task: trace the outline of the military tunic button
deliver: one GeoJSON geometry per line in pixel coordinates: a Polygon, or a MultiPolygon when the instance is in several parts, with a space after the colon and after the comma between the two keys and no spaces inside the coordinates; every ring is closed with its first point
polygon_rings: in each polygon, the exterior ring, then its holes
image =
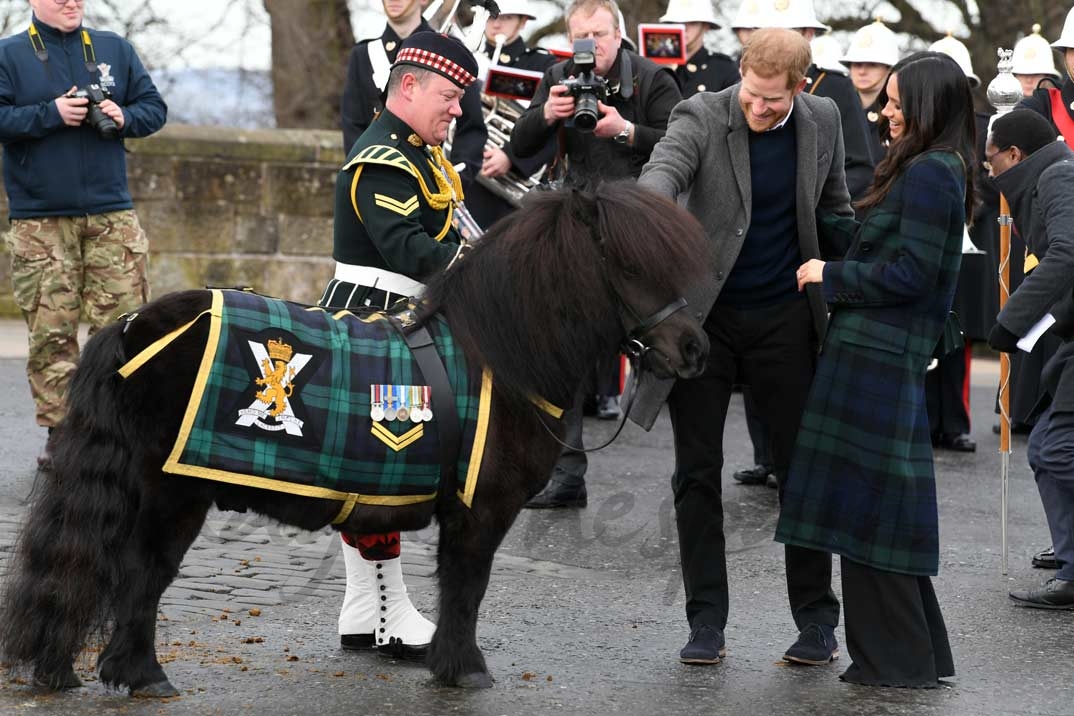
{"type": "Polygon", "coordinates": [[[686,68],[689,72],[693,73],[697,71],[697,67],[696,65],[692,63],[688,63],[686,67],[686,68]]]}
{"type": "Polygon", "coordinates": [[[506,53],[502,53],[499,57],[500,64],[510,64],[513,59],[510,55],[506,53]]]}
{"type": "MultiPolygon", "coordinates": [[[[390,133],[390,137],[393,141],[398,139],[398,135],[394,133],[390,133]]],[[[377,567],[379,570],[380,566],[378,563],[377,567]]]]}
{"type": "Polygon", "coordinates": [[[698,89],[699,92],[703,92],[706,91],[706,86],[703,84],[699,84],[698,89]]]}
{"type": "Polygon", "coordinates": [[[389,41],[384,44],[386,50],[390,52],[390,51],[394,50],[396,46],[396,42],[392,41],[389,41]]]}
{"type": "Polygon", "coordinates": [[[871,111],[867,113],[867,117],[868,121],[873,123],[877,122],[879,118],[879,114],[875,111],[871,111]]]}
{"type": "Polygon", "coordinates": [[[702,71],[703,70],[707,69],[707,63],[701,66],[702,71]]]}

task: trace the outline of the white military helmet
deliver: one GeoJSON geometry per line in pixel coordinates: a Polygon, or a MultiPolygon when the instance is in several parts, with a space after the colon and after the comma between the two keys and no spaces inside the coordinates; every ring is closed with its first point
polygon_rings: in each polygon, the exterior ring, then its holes
{"type": "Polygon", "coordinates": [[[848,68],[839,61],[842,54],[842,49],[838,41],[829,34],[815,36],[811,42],[812,58],[815,65],[822,70],[833,72],[844,75],[848,75],[848,68]]]}
{"type": "Polygon", "coordinates": [[[965,45],[957,39],[949,32],[947,36],[935,42],[929,47],[930,51],[943,53],[954,59],[971,83],[972,88],[980,85],[980,79],[973,71],[969,52],[965,45]]]}
{"type": "Polygon", "coordinates": [[[1026,36],[1017,42],[1013,51],[1013,66],[1012,70],[1013,74],[1036,75],[1049,75],[1059,78],[1060,76],[1054,65],[1054,58],[1052,49],[1047,40],[1039,34],[1041,27],[1038,23],[1032,27],[1032,34],[1026,36]]]}
{"type": "Polygon", "coordinates": [[[529,6],[531,4],[520,0],[496,0],[500,15],[517,15],[526,17],[533,20],[538,19],[529,6]]]}
{"type": "Polygon", "coordinates": [[[792,29],[805,28],[813,28],[821,32],[827,32],[830,28],[817,20],[813,6],[812,0],[743,0],[732,24],[732,29],[752,29],[776,27],[792,29]]]}
{"type": "Polygon", "coordinates": [[[846,53],[840,60],[844,63],[875,63],[885,65],[889,67],[893,66],[900,60],[897,38],[894,32],[889,29],[878,17],[876,21],[861,28],[853,36],[849,47],[846,53]]]}
{"type": "Polygon", "coordinates": [[[669,0],[667,10],[664,15],[660,17],[660,22],[673,23],[704,22],[716,29],[721,28],[715,16],[711,0],[669,0]]]}
{"type": "Polygon", "coordinates": [[[1063,50],[1068,49],[1074,49],[1074,8],[1072,8],[1067,15],[1061,35],[1059,39],[1050,45],[1054,48],[1063,50]]]}

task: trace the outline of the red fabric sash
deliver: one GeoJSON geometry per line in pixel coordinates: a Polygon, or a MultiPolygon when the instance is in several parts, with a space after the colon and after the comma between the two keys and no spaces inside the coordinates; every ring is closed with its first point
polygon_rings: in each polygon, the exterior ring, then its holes
{"type": "Polygon", "coordinates": [[[1068,146],[1074,149],[1074,120],[1068,112],[1063,102],[1061,91],[1056,88],[1049,88],[1048,91],[1050,99],[1051,109],[1051,115],[1054,123],[1066,142],[1068,146]]]}

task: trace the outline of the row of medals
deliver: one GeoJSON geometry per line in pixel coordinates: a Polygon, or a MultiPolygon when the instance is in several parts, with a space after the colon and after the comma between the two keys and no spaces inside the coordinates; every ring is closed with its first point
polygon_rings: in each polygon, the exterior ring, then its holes
{"type": "Polygon", "coordinates": [[[374,422],[389,421],[410,421],[414,423],[431,421],[433,416],[431,408],[431,386],[413,386],[370,384],[370,397],[371,401],[370,416],[374,422]]]}

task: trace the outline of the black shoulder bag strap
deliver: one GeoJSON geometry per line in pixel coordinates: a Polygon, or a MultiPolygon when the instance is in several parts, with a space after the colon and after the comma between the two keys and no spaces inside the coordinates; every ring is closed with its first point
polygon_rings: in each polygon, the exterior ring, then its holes
{"type": "Polygon", "coordinates": [[[436,412],[440,442],[442,489],[454,493],[458,491],[457,465],[461,448],[461,430],[454,393],[441,357],[436,350],[434,340],[425,326],[420,323],[407,325],[413,318],[413,311],[408,311],[391,317],[390,323],[399,331],[410,349],[426,382],[430,386],[433,404],[438,406],[436,412]]]}

